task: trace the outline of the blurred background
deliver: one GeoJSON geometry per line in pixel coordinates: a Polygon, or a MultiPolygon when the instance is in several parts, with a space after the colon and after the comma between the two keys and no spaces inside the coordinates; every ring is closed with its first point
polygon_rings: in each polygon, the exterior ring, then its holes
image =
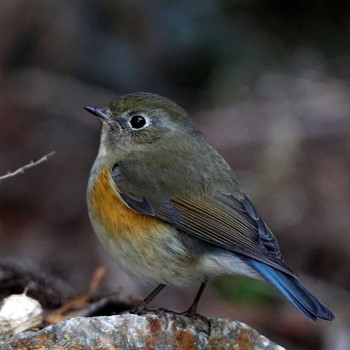
{"type": "MultiPolygon", "coordinates": [[[[243,321],[288,349],[330,349],[341,350],[350,348],[350,253],[349,217],[350,207],[350,4],[344,1],[200,0],[187,1],[73,0],[52,1],[42,0],[0,0],[0,176],[52,151],[56,153],[47,162],[0,183],[0,260],[55,276],[77,293],[87,293],[92,274],[99,265],[109,269],[100,287],[101,292],[115,291],[130,301],[145,296],[154,286],[141,284],[125,276],[101,248],[90,226],[86,209],[85,194],[89,171],[97,152],[101,123],[82,109],[83,104],[104,106],[120,94],[137,91],[153,92],[172,98],[188,110],[208,140],[227,160],[236,171],[241,184],[277,237],[288,264],[301,275],[306,286],[334,311],[337,321],[312,324],[264,283],[241,278],[225,278],[211,284],[204,294],[199,310],[204,315],[226,317],[243,321]]],[[[151,305],[184,311],[191,303],[198,285],[182,289],[166,288],[151,305]]]]}

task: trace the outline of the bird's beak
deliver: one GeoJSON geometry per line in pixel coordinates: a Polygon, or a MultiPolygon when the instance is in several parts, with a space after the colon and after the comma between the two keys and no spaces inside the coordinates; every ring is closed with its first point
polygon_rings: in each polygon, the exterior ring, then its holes
{"type": "Polygon", "coordinates": [[[95,107],[89,106],[84,106],[84,109],[103,120],[109,120],[110,118],[108,114],[106,109],[102,108],[95,107]]]}

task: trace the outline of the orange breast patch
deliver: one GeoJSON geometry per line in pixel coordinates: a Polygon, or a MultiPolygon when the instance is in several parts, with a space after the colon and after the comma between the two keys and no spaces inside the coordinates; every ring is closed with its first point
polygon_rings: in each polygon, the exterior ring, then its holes
{"type": "Polygon", "coordinates": [[[90,197],[90,208],[94,217],[99,220],[100,224],[104,227],[108,234],[114,238],[116,238],[121,235],[130,236],[127,238],[138,239],[142,239],[143,235],[158,235],[167,225],[161,222],[156,219],[143,214],[138,213],[126,205],[116,189],[113,180],[106,166],[101,172],[91,190],[90,197]]]}

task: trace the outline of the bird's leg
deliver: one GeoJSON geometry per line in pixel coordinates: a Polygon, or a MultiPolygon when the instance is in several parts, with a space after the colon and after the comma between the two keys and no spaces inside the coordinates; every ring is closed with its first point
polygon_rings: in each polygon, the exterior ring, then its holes
{"type": "Polygon", "coordinates": [[[200,287],[192,304],[189,308],[186,313],[190,315],[195,314],[196,314],[199,301],[205,288],[207,281],[206,279],[204,282],[202,282],[200,287]]]}
{"type": "Polygon", "coordinates": [[[147,306],[154,298],[166,285],[164,284],[159,284],[145,299],[136,306],[133,312],[133,313],[137,314],[141,313],[145,310],[147,306]]]}
{"type": "Polygon", "coordinates": [[[182,314],[190,316],[194,316],[202,320],[207,326],[207,330],[205,331],[204,331],[209,337],[211,333],[211,324],[210,320],[206,317],[197,313],[197,309],[199,301],[201,297],[207,283],[207,278],[206,280],[202,282],[194,300],[192,304],[187,311],[182,314]]]}

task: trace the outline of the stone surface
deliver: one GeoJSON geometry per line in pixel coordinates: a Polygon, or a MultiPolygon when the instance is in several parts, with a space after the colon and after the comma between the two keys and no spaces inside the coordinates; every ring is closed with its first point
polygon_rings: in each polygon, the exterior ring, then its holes
{"type": "Polygon", "coordinates": [[[90,318],[84,317],[74,318],[51,325],[39,331],[22,333],[16,337],[8,344],[0,345],[0,349],[26,349],[30,350],[53,349],[58,350],[89,349],[93,350],[116,349],[174,349],[193,350],[197,349],[268,350],[283,350],[283,348],[273,343],[253,329],[240,322],[223,319],[191,317],[170,312],[150,313],[141,316],[130,314],[102,317],[94,317],[90,318]]]}

